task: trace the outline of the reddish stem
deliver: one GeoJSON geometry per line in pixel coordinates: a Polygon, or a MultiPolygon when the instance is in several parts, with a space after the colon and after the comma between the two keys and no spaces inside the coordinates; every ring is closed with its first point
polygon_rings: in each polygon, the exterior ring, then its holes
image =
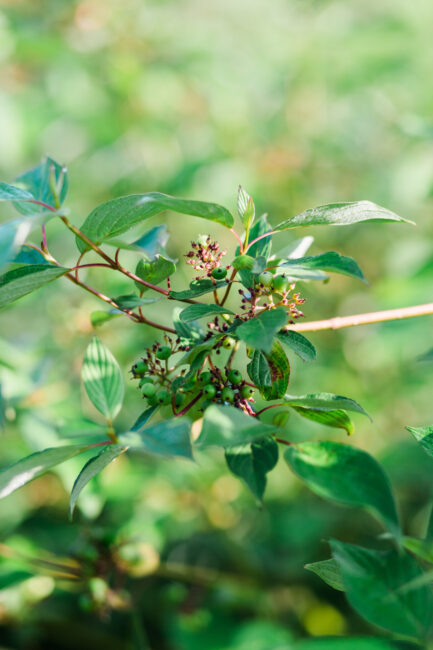
{"type": "Polygon", "coordinates": [[[264,412],[268,410],[276,407],[280,407],[284,405],[280,403],[281,404],[276,404],[270,405],[264,408],[257,412],[256,411],[256,416],[258,416],[264,412]]]}
{"type": "Polygon", "coordinates": [[[294,443],[288,441],[280,438],[275,438],[275,441],[282,444],[289,446],[293,445],[294,443]]]}
{"type": "Polygon", "coordinates": [[[200,391],[188,405],[187,405],[180,411],[176,414],[176,417],[179,417],[183,415],[189,411],[195,403],[197,403],[202,396],[204,392],[200,391]]]}
{"type": "Polygon", "coordinates": [[[241,254],[244,252],[243,249],[243,243],[240,237],[236,231],[232,228],[230,230],[237,240],[240,246],[240,252],[241,254]]]}
{"type": "Polygon", "coordinates": [[[264,238],[272,236],[273,235],[280,231],[270,231],[270,232],[262,234],[249,243],[244,253],[248,253],[246,252],[257,242],[264,238]]]}

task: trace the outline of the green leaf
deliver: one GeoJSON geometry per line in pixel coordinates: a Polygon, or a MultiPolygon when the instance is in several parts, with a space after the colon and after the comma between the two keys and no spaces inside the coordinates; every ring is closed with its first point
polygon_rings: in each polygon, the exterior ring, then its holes
{"type": "MultiPolygon", "coordinates": [[[[158,302],[161,299],[157,298],[142,298],[135,294],[127,294],[129,295],[124,295],[113,298],[114,302],[122,309],[133,309],[137,307],[144,306],[158,302]]],[[[139,286],[142,287],[142,285],[139,286]]]]}
{"type": "MultiPolygon", "coordinates": [[[[16,182],[31,194],[35,199],[51,206],[57,208],[56,194],[59,200],[60,205],[64,202],[68,189],[68,178],[66,168],[58,163],[50,157],[46,157],[36,166],[18,177],[17,176],[16,182]],[[53,190],[53,181],[57,187],[54,194],[53,190]]],[[[44,207],[36,204],[31,204],[19,202],[14,203],[17,210],[24,214],[28,214],[29,212],[44,211],[44,207]]]]}
{"type": "Polygon", "coordinates": [[[304,407],[293,406],[292,408],[300,415],[305,418],[327,426],[344,429],[349,435],[352,435],[354,431],[354,427],[353,423],[345,411],[339,409],[333,410],[327,410],[315,409],[304,407]]]}
{"type": "Polygon", "coordinates": [[[46,449],[32,454],[5,468],[0,471],[0,498],[5,497],[34,479],[40,476],[53,467],[89,449],[91,445],[70,445],[59,447],[46,449]]]}
{"type": "Polygon", "coordinates": [[[293,646],[293,650],[406,650],[412,650],[412,647],[397,645],[389,641],[372,637],[346,638],[328,637],[318,638],[298,642],[293,646]]]}
{"type": "Polygon", "coordinates": [[[267,401],[284,397],[288,386],[290,375],[290,365],[287,357],[280,343],[276,340],[274,340],[270,354],[265,354],[266,360],[269,368],[271,381],[271,386],[262,386],[261,393],[267,401]]]}
{"type": "Polygon", "coordinates": [[[300,443],[289,447],[285,455],[287,461],[295,473],[316,493],[323,497],[348,506],[363,507],[381,521],[392,533],[397,539],[401,536],[397,513],[390,485],[387,477],[378,462],[366,452],[348,445],[334,442],[327,441],[300,443]]]}
{"type": "Polygon", "coordinates": [[[262,392],[264,387],[271,387],[271,376],[266,357],[261,351],[255,350],[251,361],[247,367],[247,372],[253,383],[257,385],[260,391],[262,392]]]}
{"type": "Polygon", "coordinates": [[[199,323],[194,322],[184,323],[180,318],[181,308],[176,308],[173,312],[173,324],[180,341],[181,345],[188,346],[196,345],[197,343],[201,343],[205,335],[205,332],[199,323]]]}
{"type": "Polygon", "coordinates": [[[122,405],[124,394],[124,386],[121,372],[117,362],[111,353],[100,340],[95,335],[85,352],[82,369],[82,378],[85,389],[90,400],[95,407],[108,421],[112,421],[119,411],[122,405]]]}
{"type": "Polygon", "coordinates": [[[119,240],[110,240],[106,243],[120,249],[136,251],[143,254],[151,261],[155,259],[157,255],[165,253],[165,247],[169,238],[167,226],[164,224],[152,228],[135,241],[131,243],[126,243],[119,240]]]}
{"type": "Polygon", "coordinates": [[[204,413],[202,430],[195,444],[198,447],[218,446],[223,447],[234,447],[259,440],[269,435],[278,430],[278,427],[273,426],[263,423],[257,419],[232,406],[211,405],[204,413]]]}
{"type": "Polygon", "coordinates": [[[369,622],[398,634],[411,637],[423,638],[431,626],[433,610],[433,595],[429,586],[404,592],[401,587],[415,578],[422,575],[421,569],[414,559],[402,552],[392,551],[383,552],[367,549],[333,540],[331,544],[333,556],[339,566],[347,598],[354,609],[369,622]]]}
{"type": "Polygon", "coordinates": [[[14,186],[0,181],[0,201],[32,201],[35,197],[29,192],[19,187],[14,186]]]}
{"type": "Polygon", "coordinates": [[[284,345],[288,347],[292,350],[304,361],[310,362],[316,360],[316,350],[312,343],[303,335],[293,330],[282,330],[277,335],[277,339],[284,345]]]}
{"type": "Polygon", "coordinates": [[[403,545],[406,549],[420,558],[426,562],[433,563],[433,543],[407,536],[403,537],[403,545]]]}
{"type": "Polygon", "coordinates": [[[97,455],[93,457],[85,464],[75,481],[71,492],[69,506],[69,517],[72,519],[75,506],[78,498],[81,492],[90,480],[93,478],[109,464],[117,458],[126,448],[118,444],[111,444],[104,447],[104,449],[97,455]]]}
{"type": "Polygon", "coordinates": [[[232,311],[224,307],[217,305],[197,304],[187,306],[179,315],[180,320],[184,322],[188,322],[196,320],[207,317],[212,315],[233,314],[232,311]]]}
{"type": "Polygon", "coordinates": [[[419,427],[413,427],[407,426],[406,428],[414,437],[420,444],[423,449],[429,456],[433,456],[433,426],[419,427]]]}
{"type": "Polygon", "coordinates": [[[218,281],[214,283],[209,279],[202,279],[204,280],[194,281],[190,283],[190,287],[188,290],[178,291],[171,291],[169,296],[173,299],[178,300],[183,300],[192,298],[196,298],[202,295],[204,295],[222,287],[223,286],[227,286],[227,282],[224,280],[218,281]]]}
{"type": "MultiPolygon", "coordinates": [[[[18,259],[16,259],[16,255],[31,231],[47,222],[55,216],[58,212],[44,212],[37,214],[30,214],[24,218],[18,218],[4,223],[0,225],[0,269],[4,272],[6,267],[10,264],[24,263],[26,264],[30,263],[29,261],[22,262],[18,259]]],[[[39,252],[26,246],[25,250],[33,252],[33,259],[38,253],[40,260],[31,262],[31,263],[45,264],[47,263],[39,252]]]]}
{"type": "MultiPolygon", "coordinates": [[[[248,256],[255,258],[258,257],[263,257],[266,259],[270,256],[272,247],[272,234],[268,237],[264,237],[256,242],[250,247],[248,249],[248,256]]],[[[267,220],[266,215],[262,215],[256,222],[251,229],[249,235],[249,241],[253,241],[257,238],[273,230],[267,220]]],[[[252,288],[253,276],[251,272],[247,267],[239,271],[239,275],[243,284],[247,288],[252,288]]],[[[240,255],[240,250],[238,246],[236,250],[236,255],[240,255]]]]}
{"type": "Polygon", "coordinates": [[[273,438],[269,437],[257,442],[247,445],[226,449],[225,456],[227,464],[231,472],[242,479],[255,497],[261,501],[265,491],[267,479],[266,474],[274,468],[278,460],[278,446],[273,438]]]}
{"type": "MultiPolygon", "coordinates": [[[[152,193],[131,195],[114,199],[101,204],[89,214],[81,228],[82,232],[97,245],[107,239],[118,236],[141,222],[162,212],[168,210],[184,214],[200,217],[220,224],[228,228],[233,228],[233,217],[227,209],[217,204],[198,201],[178,199],[161,193],[154,192],[152,193]]],[[[77,240],[78,249],[83,253],[87,248],[85,242],[77,240]]]]}
{"type": "Polygon", "coordinates": [[[14,257],[9,259],[10,264],[23,265],[51,265],[43,256],[39,251],[33,248],[26,246],[22,246],[18,251],[14,257]]]}
{"type": "Polygon", "coordinates": [[[370,417],[360,404],[350,398],[329,393],[317,393],[298,396],[286,395],[284,401],[291,407],[297,406],[325,410],[333,410],[338,409],[360,413],[367,416],[371,421],[370,417]]]}
{"type": "Polygon", "coordinates": [[[294,240],[277,251],[276,256],[278,258],[285,258],[294,259],[302,257],[306,254],[314,241],[314,237],[310,236],[307,236],[294,240]]]}
{"type": "Polygon", "coordinates": [[[55,280],[65,274],[68,273],[69,269],[52,265],[40,264],[35,265],[27,265],[11,270],[0,276],[0,307],[3,307],[55,280]]]}
{"type": "Polygon", "coordinates": [[[253,200],[249,194],[239,185],[238,192],[238,197],[237,204],[238,212],[243,224],[245,229],[248,230],[251,226],[254,221],[255,215],[255,208],[253,200]]]}
{"type": "Polygon", "coordinates": [[[252,347],[270,353],[275,335],[287,322],[287,312],[282,308],[276,308],[278,309],[268,310],[261,313],[257,316],[249,320],[242,323],[236,330],[236,334],[243,342],[252,347]]]}
{"type": "MultiPolygon", "coordinates": [[[[136,275],[147,282],[157,285],[174,273],[176,271],[176,267],[172,260],[167,259],[160,255],[159,255],[152,261],[139,260],[135,272],[136,275]]],[[[148,288],[138,282],[136,282],[137,287],[144,292],[148,288]]]]}
{"type": "Polygon", "coordinates": [[[120,310],[113,310],[108,311],[98,310],[91,312],[90,317],[91,325],[95,328],[100,326],[112,319],[123,314],[120,310]]]}
{"type": "Polygon", "coordinates": [[[300,267],[304,269],[319,270],[338,273],[366,281],[361,269],[355,260],[350,257],[343,256],[336,252],[327,252],[322,254],[289,260],[279,264],[279,267],[286,269],[286,273],[290,276],[292,267],[295,268],[300,267]]]}
{"type": "Polygon", "coordinates": [[[191,459],[193,458],[190,438],[191,423],[189,419],[185,418],[175,418],[158,423],[142,427],[136,430],[125,433],[118,436],[119,443],[128,447],[133,451],[143,452],[151,454],[166,456],[179,456],[191,459]]]}
{"type": "Polygon", "coordinates": [[[142,412],[130,429],[131,432],[139,431],[150,419],[153,415],[158,409],[158,405],[155,405],[148,408],[142,412]]]}
{"type": "Polygon", "coordinates": [[[319,225],[330,225],[341,226],[354,224],[366,221],[369,222],[381,221],[386,222],[404,222],[413,224],[413,222],[403,218],[388,210],[369,201],[360,201],[358,202],[347,202],[324,205],[307,210],[277,225],[273,230],[276,231],[281,231],[296,227],[319,225]]]}
{"type": "Polygon", "coordinates": [[[339,591],[344,591],[344,586],[342,581],[340,569],[335,559],[331,558],[326,560],[304,565],[305,569],[314,573],[320,577],[326,584],[339,591]]]}

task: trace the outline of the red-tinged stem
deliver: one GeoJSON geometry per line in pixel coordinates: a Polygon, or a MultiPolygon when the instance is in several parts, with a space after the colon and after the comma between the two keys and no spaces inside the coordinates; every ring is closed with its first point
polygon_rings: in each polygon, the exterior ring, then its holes
{"type": "Polygon", "coordinates": [[[118,266],[119,264],[119,258],[120,248],[117,248],[115,254],[115,261],[118,266]]]}
{"type": "Polygon", "coordinates": [[[75,276],[70,273],[66,273],[65,277],[69,279],[70,281],[86,290],[105,302],[109,304],[116,309],[125,313],[129,318],[135,322],[141,322],[138,316],[129,310],[123,309],[107,296],[96,290],[84,283],[80,280],[77,280],[75,276]]]}
{"type": "Polygon", "coordinates": [[[72,271],[81,269],[86,268],[98,267],[113,268],[109,265],[104,263],[90,263],[88,264],[78,265],[69,269],[72,271]]]}
{"type": "Polygon", "coordinates": [[[143,323],[160,330],[171,333],[176,334],[176,330],[173,328],[159,324],[145,317],[142,311],[142,307],[139,307],[140,320],[139,322],[143,323]]]}
{"type": "Polygon", "coordinates": [[[187,405],[180,411],[176,414],[176,417],[179,417],[185,414],[191,409],[194,404],[198,402],[201,397],[203,396],[203,392],[201,390],[188,405],[187,405]]]}
{"type": "Polygon", "coordinates": [[[284,405],[280,403],[281,404],[276,404],[270,405],[264,408],[257,412],[256,411],[256,416],[258,416],[268,410],[276,407],[280,407],[284,405]]]}
{"type": "Polygon", "coordinates": [[[250,242],[244,252],[246,254],[251,247],[256,243],[262,239],[268,237],[272,236],[273,235],[280,231],[270,231],[270,232],[262,234],[250,242]]]}
{"type": "Polygon", "coordinates": [[[237,240],[239,244],[240,248],[240,251],[241,255],[244,251],[243,250],[243,244],[242,240],[236,231],[232,228],[230,230],[237,240]]]}
{"type": "Polygon", "coordinates": [[[276,442],[289,446],[293,445],[294,443],[291,442],[280,438],[274,438],[276,442]]]}
{"type": "Polygon", "coordinates": [[[93,444],[89,445],[89,448],[92,448],[100,446],[104,446],[114,444],[114,441],[112,440],[107,440],[109,441],[104,441],[96,443],[91,443],[93,444]]]}
{"type": "Polygon", "coordinates": [[[48,248],[46,234],[46,230],[45,225],[42,225],[42,250],[45,250],[43,251],[48,252],[48,248]]]}
{"type": "Polygon", "coordinates": [[[47,209],[47,210],[55,212],[56,210],[56,208],[44,202],[34,199],[33,199],[28,202],[30,202],[39,205],[47,209]]]}

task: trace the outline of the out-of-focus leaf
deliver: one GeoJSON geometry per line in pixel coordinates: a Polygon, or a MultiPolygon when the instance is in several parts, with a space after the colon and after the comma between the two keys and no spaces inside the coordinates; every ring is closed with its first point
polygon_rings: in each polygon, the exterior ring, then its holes
{"type": "Polygon", "coordinates": [[[85,389],[90,400],[98,411],[107,418],[108,421],[112,421],[119,411],[122,405],[124,394],[124,386],[121,372],[118,363],[105,345],[95,335],[85,352],[82,369],[82,378],[85,389]]]}
{"type": "Polygon", "coordinates": [[[91,312],[90,317],[91,324],[94,328],[98,327],[102,325],[106,322],[123,314],[121,311],[112,309],[108,311],[98,310],[91,312]]]}
{"type": "Polygon", "coordinates": [[[118,436],[118,442],[134,451],[165,456],[179,456],[192,459],[192,451],[190,438],[191,422],[188,418],[173,418],[156,424],[143,426],[118,436]]]}
{"type": "Polygon", "coordinates": [[[128,295],[124,295],[113,298],[114,302],[122,309],[133,309],[137,307],[144,306],[158,302],[161,299],[157,298],[143,298],[135,294],[130,294],[128,295]]]}
{"type": "MultiPolygon", "coordinates": [[[[53,192],[52,180],[56,186],[55,192],[58,198],[60,206],[64,202],[68,189],[68,180],[67,171],[65,167],[49,157],[45,157],[38,165],[28,171],[17,177],[16,182],[32,195],[36,199],[57,209],[56,198],[53,192]]],[[[19,202],[14,203],[17,210],[24,214],[31,212],[43,212],[45,208],[36,204],[19,202]]]]}
{"type": "Polygon", "coordinates": [[[397,644],[387,640],[371,637],[348,638],[334,637],[326,637],[297,642],[293,647],[293,650],[404,650],[404,648],[408,650],[415,650],[411,645],[411,648],[397,644]]]}
{"type": "Polygon", "coordinates": [[[344,586],[342,581],[340,569],[335,559],[331,558],[326,560],[307,564],[303,567],[319,576],[322,580],[330,586],[339,591],[344,591],[344,586]]]}
{"type": "Polygon", "coordinates": [[[195,281],[191,282],[188,290],[178,291],[170,291],[170,297],[176,300],[181,300],[199,297],[227,285],[226,281],[224,280],[214,283],[209,279],[202,279],[204,280],[195,281]]]}
{"type": "Polygon", "coordinates": [[[197,447],[207,447],[211,446],[230,447],[234,447],[256,441],[269,435],[278,430],[278,427],[268,425],[232,406],[211,405],[204,413],[202,429],[200,435],[195,443],[197,447]]]}
{"type": "Polygon", "coordinates": [[[213,304],[194,304],[189,306],[182,310],[179,316],[180,320],[184,322],[188,322],[201,319],[210,316],[226,314],[234,314],[231,310],[221,306],[213,304]]]}
{"type": "Polygon", "coordinates": [[[43,256],[39,251],[33,248],[26,246],[22,246],[18,251],[14,257],[10,259],[10,263],[13,264],[26,265],[24,264],[35,265],[37,264],[42,265],[48,265],[50,264],[43,256]]]}
{"type": "Polygon", "coordinates": [[[152,406],[143,411],[129,430],[133,432],[139,431],[150,419],[158,409],[158,405],[152,406]]]}
{"type": "Polygon", "coordinates": [[[353,423],[345,411],[339,409],[331,410],[327,410],[315,409],[306,407],[292,406],[293,409],[301,416],[326,426],[343,429],[350,435],[352,435],[354,431],[354,427],[353,423]]]}
{"type": "Polygon", "coordinates": [[[46,265],[39,264],[35,265],[26,265],[11,270],[0,276],[0,307],[3,307],[55,280],[65,274],[68,273],[69,269],[52,265],[46,265]]]}
{"type": "Polygon", "coordinates": [[[413,427],[407,426],[406,428],[414,437],[420,444],[423,449],[429,456],[433,456],[433,426],[417,427],[413,427]]]}
{"type": "Polygon", "coordinates": [[[314,361],[316,358],[316,350],[312,343],[304,336],[298,332],[291,330],[284,330],[277,333],[277,339],[292,350],[304,361],[314,361]]]}
{"type": "Polygon", "coordinates": [[[287,322],[287,314],[283,307],[263,312],[257,316],[249,320],[242,323],[236,330],[236,335],[246,344],[256,349],[262,350],[267,353],[271,352],[273,342],[275,335],[287,322]]]}
{"type": "Polygon", "coordinates": [[[278,446],[274,439],[270,437],[251,444],[226,449],[225,456],[227,464],[231,472],[242,479],[255,497],[261,501],[265,492],[266,484],[266,474],[274,468],[278,460],[278,446]]]}
{"type": "Polygon", "coordinates": [[[34,200],[35,197],[29,192],[19,187],[14,186],[0,181],[0,201],[19,201],[21,200],[26,202],[29,201],[34,200]]]}
{"type": "Polygon", "coordinates": [[[204,331],[200,324],[196,322],[191,322],[185,323],[179,318],[182,311],[181,308],[176,308],[173,312],[173,324],[180,341],[181,345],[194,345],[202,341],[205,335],[204,331]]]}
{"type": "Polygon", "coordinates": [[[336,252],[331,251],[322,254],[289,260],[279,264],[279,267],[285,269],[288,275],[292,274],[290,269],[300,267],[306,269],[319,270],[338,273],[366,281],[361,269],[355,260],[351,257],[343,256],[336,252]]]}
{"type": "Polygon", "coordinates": [[[406,549],[426,562],[433,563],[433,543],[407,536],[403,537],[403,545],[406,549]]]}
{"type": "Polygon", "coordinates": [[[282,249],[278,250],[275,256],[282,259],[286,258],[293,259],[299,258],[304,256],[311,246],[314,241],[314,237],[310,236],[306,236],[295,240],[283,247],[282,249]]]}

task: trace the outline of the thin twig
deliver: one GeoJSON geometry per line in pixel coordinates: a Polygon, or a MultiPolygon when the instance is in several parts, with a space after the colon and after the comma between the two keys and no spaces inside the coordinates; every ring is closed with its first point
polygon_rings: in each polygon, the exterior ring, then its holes
{"type": "Polygon", "coordinates": [[[234,279],[238,270],[234,269],[230,277],[229,282],[223,297],[221,301],[220,300],[220,304],[222,307],[225,303],[229,295],[234,279]]]}

